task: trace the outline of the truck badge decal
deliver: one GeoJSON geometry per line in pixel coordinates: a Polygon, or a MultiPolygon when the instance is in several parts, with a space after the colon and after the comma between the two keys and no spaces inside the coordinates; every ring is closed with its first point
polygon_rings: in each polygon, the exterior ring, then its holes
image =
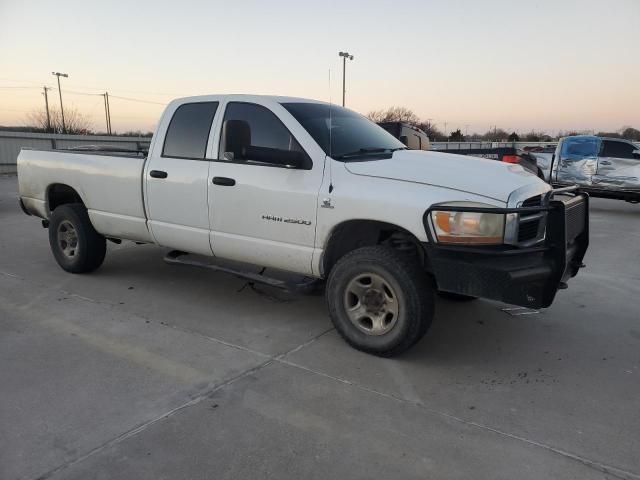
{"type": "Polygon", "coordinates": [[[306,220],[302,219],[298,219],[283,217],[271,215],[263,215],[260,217],[264,220],[284,223],[303,225],[308,226],[313,222],[306,220]]]}
{"type": "Polygon", "coordinates": [[[324,198],[322,201],[321,208],[327,208],[332,209],[335,207],[332,205],[331,198],[324,198]]]}

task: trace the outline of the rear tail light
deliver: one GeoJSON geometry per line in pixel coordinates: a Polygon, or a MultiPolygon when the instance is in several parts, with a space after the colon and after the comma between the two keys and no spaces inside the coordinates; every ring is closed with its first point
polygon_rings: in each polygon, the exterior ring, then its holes
{"type": "Polygon", "coordinates": [[[517,155],[504,155],[502,159],[503,162],[515,164],[520,163],[520,157],[517,155]]]}

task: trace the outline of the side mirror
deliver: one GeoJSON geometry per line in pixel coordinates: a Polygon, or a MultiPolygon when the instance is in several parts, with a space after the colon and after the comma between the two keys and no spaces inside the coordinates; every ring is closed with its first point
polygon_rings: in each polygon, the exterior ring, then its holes
{"type": "Polygon", "coordinates": [[[408,146],[408,137],[404,135],[402,136],[400,136],[399,139],[405,146],[408,146]]]}
{"type": "Polygon", "coordinates": [[[634,157],[640,159],[640,149],[633,151],[633,153],[632,153],[634,157]]]}

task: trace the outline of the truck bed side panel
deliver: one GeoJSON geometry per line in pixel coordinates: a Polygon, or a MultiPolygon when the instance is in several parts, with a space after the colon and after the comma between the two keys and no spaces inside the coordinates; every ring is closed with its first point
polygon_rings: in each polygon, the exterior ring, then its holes
{"type": "Polygon", "coordinates": [[[95,229],[100,233],[110,237],[141,241],[153,241],[146,224],[141,185],[144,159],[125,156],[111,156],[55,151],[22,150],[18,158],[19,193],[27,210],[40,217],[49,218],[50,212],[46,200],[49,187],[55,184],[62,184],[73,188],[83,200],[95,229]]]}

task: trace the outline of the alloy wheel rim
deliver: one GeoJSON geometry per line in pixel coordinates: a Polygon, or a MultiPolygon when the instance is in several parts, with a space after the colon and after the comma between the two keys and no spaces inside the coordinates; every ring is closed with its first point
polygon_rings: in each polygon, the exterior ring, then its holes
{"type": "Polygon", "coordinates": [[[348,283],[344,297],[344,305],[347,315],[354,326],[367,335],[383,335],[392,330],[398,320],[400,308],[398,298],[394,289],[382,276],[374,273],[364,273],[356,276],[348,283]]]}

